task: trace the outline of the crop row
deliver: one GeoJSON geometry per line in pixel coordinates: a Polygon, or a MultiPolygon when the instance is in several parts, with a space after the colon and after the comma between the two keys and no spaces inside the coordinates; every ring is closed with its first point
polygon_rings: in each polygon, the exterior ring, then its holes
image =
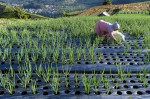
{"type": "MultiPolygon", "coordinates": [[[[66,88],[67,88],[71,86],[71,81],[73,80],[75,84],[75,88],[77,88],[81,85],[83,85],[84,89],[84,91],[86,94],[90,94],[91,89],[92,90],[97,94],[98,94],[100,85],[104,87],[106,89],[106,93],[109,94],[110,92],[111,84],[115,85],[115,89],[119,89],[119,84],[122,83],[126,83],[126,81],[128,78],[132,78],[131,74],[133,73],[127,69],[127,72],[125,72],[125,68],[123,71],[121,67],[121,66],[117,68],[118,72],[118,74],[111,74],[111,69],[110,71],[110,75],[103,74],[105,73],[105,70],[100,73],[101,74],[96,74],[95,71],[93,71],[92,76],[88,76],[88,74],[82,74],[82,75],[75,73],[73,77],[70,75],[71,67],[69,66],[65,66],[67,67],[62,66],[63,70],[62,73],[64,74],[59,73],[58,70],[53,68],[52,65],[50,68],[49,66],[44,68],[41,66],[37,67],[35,73],[37,74],[33,76],[34,73],[33,73],[31,65],[29,64],[30,65],[23,66],[18,68],[18,73],[15,73],[12,68],[11,65],[8,72],[3,74],[4,73],[0,72],[0,79],[1,79],[0,83],[1,89],[2,89],[6,90],[10,95],[14,94],[14,90],[18,84],[16,83],[20,83],[20,84],[24,89],[28,89],[29,88],[28,86],[30,85],[30,89],[34,95],[35,93],[36,95],[38,79],[40,79],[44,80],[45,84],[50,86],[50,87],[56,95],[59,94],[59,89],[63,86],[60,84],[64,83],[66,88]]],[[[138,79],[139,84],[140,82],[144,88],[145,88],[149,87],[147,86],[149,82],[149,78],[148,74],[149,70],[147,70],[147,66],[146,68],[142,70],[134,76],[138,79]]],[[[131,83],[135,83],[134,79],[133,81],[132,79],[131,83]]]]}

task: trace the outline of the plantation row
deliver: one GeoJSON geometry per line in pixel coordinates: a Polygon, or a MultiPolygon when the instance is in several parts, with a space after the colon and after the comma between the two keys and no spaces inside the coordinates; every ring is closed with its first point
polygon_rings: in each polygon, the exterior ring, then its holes
{"type": "Polygon", "coordinates": [[[149,16],[150,12],[148,11],[121,11],[117,13],[120,14],[148,14],[149,16]]]}
{"type": "Polygon", "coordinates": [[[47,68],[46,67],[38,66],[40,67],[36,69],[35,73],[32,72],[32,68],[31,65],[27,65],[23,66],[18,69],[18,73],[15,73],[15,70],[14,72],[11,66],[9,70],[9,71],[4,74],[1,71],[0,74],[0,80],[1,78],[0,87],[0,92],[5,91],[2,93],[0,93],[2,96],[4,93],[8,93],[11,95],[15,93],[15,89],[17,91],[19,90],[18,87],[22,90],[26,89],[25,90],[33,92],[31,93],[33,94],[37,94],[37,90],[39,90],[40,85],[41,87],[42,85],[44,89],[48,89],[53,90],[54,94],[58,96],[60,89],[61,91],[63,87],[63,91],[65,90],[64,88],[71,88],[75,87],[76,90],[82,86],[83,86],[82,91],[86,94],[90,94],[90,93],[92,90],[96,93],[94,94],[99,94],[99,92],[101,89],[103,87],[107,95],[112,93],[110,92],[113,88],[117,90],[118,88],[119,90],[123,83],[124,84],[127,83],[126,87],[124,86],[126,88],[130,86],[130,83],[136,83],[136,80],[139,84],[135,89],[138,89],[138,86],[139,86],[140,89],[141,84],[143,88],[147,88],[149,84],[150,83],[149,78],[147,67],[135,75],[131,74],[133,73],[127,69],[127,72],[125,72],[125,68],[123,71],[120,65],[120,67],[117,67],[118,74],[111,74],[111,69],[109,75],[103,73],[106,73],[103,71],[102,73],[98,74],[93,71],[93,73],[89,75],[90,74],[85,74],[85,73],[81,75],[81,74],[76,73],[72,75],[71,73],[70,75],[71,68],[70,66],[62,67],[63,69],[62,73],[59,73],[57,69],[53,69],[53,67],[52,66],[47,68]],[[44,87],[45,84],[48,87],[46,88],[44,87]],[[84,88],[84,92],[83,90],[84,88]]]}
{"type": "Polygon", "coordinates": [[[45,63],[49,64],[53,63],[58,64],[80,64],[85,61],[85,64],[87,64],[91,61],[94,65],[96,62],[97,61],[99,61],[99,63],[109,62],[110,59],[112,63],[113,62],[115,62],[117,64],[121,57],[122,58],[124,59],[120,61],[125,62],[125,59],[125,58],[128,59],[127,61],[135,60],[136,63],[137,61],[139,65],[141,63],[139,62],[144,62],[144,64],[149,64],[150,58],[149,54],[149,50],[146,50],[143,54],[142,50],[139,50],[136,52],[133,51],[129,53],[128,52],[129,49],[124,49],[124,53],[120,54],[119,53],[117,54],[112,53],[111,55],[105,54],[101,52],[95,51],[94,48],[89,48],[89,50],[83,49],[82,50],[77,48],[76,50],[75,50],[71,48],[59,50],[58,48],[53,49],[48,49],[48,52],[46,48],[42,49],[41,52],[37,49],[29,50],[25,50],[25,52],[23,48],[17,52],[13,53],[11,53],[9,49],[5,49],[3,54],[1,50],[1,52],[0,53],[0,60],[1,64],[5,64],[6,63],[12,65],[15,63],[16,64],[22,64],[26,63],[27,64],[31,63],[35,65],[38,64],[45,63]]]}

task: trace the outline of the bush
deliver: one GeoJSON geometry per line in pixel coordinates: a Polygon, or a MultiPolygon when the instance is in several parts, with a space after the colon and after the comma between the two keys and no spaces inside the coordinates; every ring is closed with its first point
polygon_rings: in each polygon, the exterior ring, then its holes
{"type": "Polygon", "coordinates": [[[104,0],[103,5],[112,5],[112,1],[110,0],[104,0]]]}

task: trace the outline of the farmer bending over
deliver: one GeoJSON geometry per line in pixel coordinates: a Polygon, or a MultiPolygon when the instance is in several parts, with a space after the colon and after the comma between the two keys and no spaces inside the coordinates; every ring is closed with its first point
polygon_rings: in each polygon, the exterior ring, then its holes
{"type": "MultiPolygon", "coordinates": [[[[95,27],[95,31],[94,29],[95,33],[95,36],[97,36],[97,35],[101,37],[104,37],[104,40],[106,40],[110,37],[114,40],[116,41],[116,39],[113,34],[113,32],[118,30],[119,28],[120,30],[120,27],[118,23],[111,24],[111,23],[103,21],[104,20],[99,20],[101,21],[98,21],[95,27]]],[[[121,40],[125,41],[125,36],[119,32],[118,33],[119,35],[121,40]]]]}

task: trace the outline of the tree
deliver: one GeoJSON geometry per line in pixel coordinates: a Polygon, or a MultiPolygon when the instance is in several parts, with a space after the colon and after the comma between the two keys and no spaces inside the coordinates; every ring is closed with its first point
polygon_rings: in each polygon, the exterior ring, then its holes
{"type": "Polygon", "coordinates": [[[104,0],[103,5],[112,5],[112,1],[110,0],[104,0]]]}
{"type": "Polygon", "coordinates": [[[25,11],[27,10],[23,9],[21,11],[21,7],[14,7],[16,13],[19,18],[19,19],[23,19],[24,16],[26,12],[25,11]]]}

